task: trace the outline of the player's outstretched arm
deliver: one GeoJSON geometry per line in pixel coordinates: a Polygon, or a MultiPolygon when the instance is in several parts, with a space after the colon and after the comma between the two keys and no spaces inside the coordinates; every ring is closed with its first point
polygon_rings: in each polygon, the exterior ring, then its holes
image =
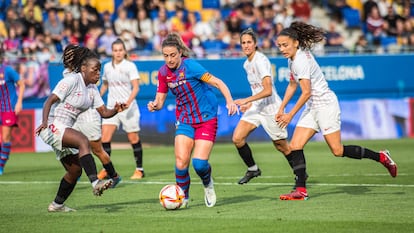
{"type": "Polygon", "coordinates": [[[148,102],[147,107],[150,112],[153,112],[162,109],[163,106],[165,102],[167,95],[167,93],[163,93],[157,92],[155,99],[152,101],[148,102]]]}
{"type": "Polygon", "coordinates": [[[235,103],[233,99],[230,91],[227,85],[220,79],[210,74],[209,77],[207,74],[207,78],[202,81],[204,81],[213,86],[219,89],[226,101],[226,107],[228,110],[228,115],[233,115],[237,113],[238,113],[238,107],[235,103]]]}
{"type": "Polygon", "coordinates": [[[114,108],[113,109],[109,109],[104,105],[99,106],[101,107],[96,108],[96,109],[103,119],[104,118],[110,118],[117,114],[119,112],[121,112],[126,109],[126,105],[122,103],[123,104],[117,103],[116,103],[114,108]]]}

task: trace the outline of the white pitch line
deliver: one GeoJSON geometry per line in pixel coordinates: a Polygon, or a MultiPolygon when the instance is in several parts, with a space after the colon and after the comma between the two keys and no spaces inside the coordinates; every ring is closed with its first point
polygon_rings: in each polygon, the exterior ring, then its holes
{"type": "MultiPolygon", "coordinates": [[[[403,188],[401,187],[408,188],[414,188],[414,183],[413,185],[409,184],[356,184],[334,183],[314,183],[310,182],[306,184],[309,186],[330,186],[353,187],[355,186],[360,187],[388,187],[403,188]]],[[[0,185],[4,184],[5,185],[10,185],[31,184],[57,184],[61,182],[47,181],[0,181],[0,185]]],[[[172,181],[122,181],[121,184],[133,184],[154,185],[162,185],[174,183],[176,181],[170,180],[172,181]]],[[[291,186],[293,182],[287,183],[263,183],[251,182],[246,186],[291,186]]],[[[232,185],[239,186],[237,183],[221,182],[214,182],[215,185],[219,185],[232,186],[232,185]]],[[[77,183],[86,184],[90,184],[86,181],[81,181],[77,183]]],[[[192,184],[201,184],[201,182],[192,182],[192,184]]]]}

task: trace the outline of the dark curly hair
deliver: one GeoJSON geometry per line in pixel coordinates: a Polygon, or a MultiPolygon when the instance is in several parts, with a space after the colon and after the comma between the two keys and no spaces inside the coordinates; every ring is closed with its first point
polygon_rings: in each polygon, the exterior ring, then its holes
{"type": "Polygon", "coordinates": [[[98,55],[94,52],[89,49],[88,48],[73,44],[69,44],[64,50],[63,55],[63,62],[64,68],[66,68],[75,73],[80,72],[81,68],[81,66],[85,64],[85,63],[88,59],[93,58],[99,59],[98,55]]]}
{"type": "Polygon", "coordinates": [[[318,43],[324,40],[325,31],[321,28],[299,21],[296,21],[291,24],[288,28],[284,28],[279,34],[279,36],[284,35],[282,36],[287,36],[299,42],[299,47],[303,49],[307,49],[308,50],[312,48],[314,44],[318,43]]]}

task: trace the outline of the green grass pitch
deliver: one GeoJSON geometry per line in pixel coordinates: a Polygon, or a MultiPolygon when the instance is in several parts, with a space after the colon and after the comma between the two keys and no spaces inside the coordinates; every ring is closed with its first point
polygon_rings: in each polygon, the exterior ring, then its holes
{"type": "MultiPolygon", "coordinates": [[[[91,186],[84,174],[67,202],[68,206],[78,211],[70,213],[47,213],[47,206],[53,200],[60,180],[64,172],[63,168],[52,153],[30,153],[12,154],[3,174],[0,178],[0,232],[71,232],[138,232],[142,233],[173,232],[284,232],[345,232],[373,232],[378,233],[401,232],[414,232],[414,146],[413,139],[392,140],[349,141],[344,144],[356,144],[376,150],[389,149],[393,158],[398,165],[398,176],[394,178],[390,177],[386,169],[380,164],[367,159],[357,160],[346,158],[334,158],[324,142],[310,142],[305,149],[309,175],[308,184],[309,201],[282,201],[278,199],[279,195],[290,191],[294,182],[292,173],[281,153],[275,151],[270,142],[266,143],[250,143],[256,161],[262,171],[262,176],[254,179],[246,185],[238,185],[237,181],[244,174],[246,169],[232,144],[216,144],[210,158],[217,196],[217,206],[208,209],[203,202],[203,190],[200,180],[191,167],[190,209],[165,211],[158,202],[158,193],[164,185],[175,182],[173,146],[144,146],[144,164],[146,176],[143,180],[135,181],[129,180],[135,166],[131,150],[114,150],[112,157],[113,163],[124,179],[117,188],[106,191],[101,197],[93,197],[91,186]]],[[[102,167],[96,158],[98,170],[102,167]]]]}

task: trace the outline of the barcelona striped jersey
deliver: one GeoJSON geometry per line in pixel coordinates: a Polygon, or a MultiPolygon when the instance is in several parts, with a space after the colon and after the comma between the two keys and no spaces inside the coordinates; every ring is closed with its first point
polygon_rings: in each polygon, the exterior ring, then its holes
{"type": "Polygon", "coordinates": [[[18,73],[10,66],[2,64],[0,64],[0,101],[1,107],[0,111],[3,112],[14,112],[14,108],[17,102],[18,97],[17,95],[16,88],[15,84],[19,81],[20,78],[18,73]]]}
{"type": "Polygon", "coordinates": [[[218,104],[217,98],[212,87],[206,83],[211,77],[207,70],[196,61],[188,58],[182,58],[181,66],[174,70],[170,69],[165,63],[159,70],[158,75],[158,85],[157,92],[167,93],[169,89],[176,98],[176,118],[180,123],[193,124],[207,121],[216,117],[217,116],[218,104]]]}

